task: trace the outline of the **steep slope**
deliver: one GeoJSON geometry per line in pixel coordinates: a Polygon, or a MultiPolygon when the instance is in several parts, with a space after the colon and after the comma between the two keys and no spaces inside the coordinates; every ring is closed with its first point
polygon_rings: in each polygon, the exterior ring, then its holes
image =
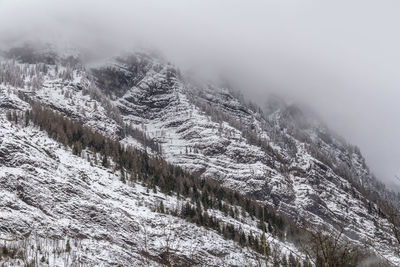
{"type": "Polygon", "coordinates": [[[369,246],[394,263],[400,262],[393,252],[393,237],[388,223],[378,205],[383,199],[394,202],[399,200],[375,179],[368,169],[359,151],[331,133],[318,119],[294,105],[287,105],[282,101],[273,102],[265,112],[253,105],[246,104],[241,98],[225,88],[196,82],[189,77],[181,75],[177,69],[159,59],[141,53],[121,58],[88,72],[81,64],[64,64],[57,56],[54,62],[24,62],[3,61],[3,69],[12,70],[16,77],[9,77],[3,73],[0,108],[22,110],[29,108],[28,102],[34,100],[72,118],[77,118],[106,135],[125,143],[161,156],[170,162],[217,180],[224,185],[255,197],[294,219],[301,225],[308,227],[344,228],[345,236],[354,242],[369,246]],[[129,127],[145,132],[148,140],[156,140],[162,148],[155,151],[128,134],[129,127]]]}
{"type": "MultiPolygon", "coordinates": [[[[253,195],[270,203],[277,209],[292,216],[300,223],[318,225],[342,226],[350,239],[363,244],[369,244],[381,251],[387,251],[389,256],[393,240],[387,221],[381,216],[379,208],[370,201],[376,200],[376,194],[391,201],[397,201],[394,194],[388,193],[384,188],[370,173],[359,151],[335,136],[315,117],[305,115],[302,110],[295,106],[282,106],[269,115],[264,115],[260,109],[249,107],[225,89],[184,81],[172,67],[166,64],[161,67],[159,62],[147,62],[147,73],[130,89],[113,96],[115,105],[119,108],[125,123],[137,125],[162,144],[163,156],[170,161],[218,180],[225,185],[253,195]]],[[[119,61],[114,65],[107,68],[117,72],[122,70],[128,78],[135,75],[129,71],[132,66],[124,61],[119,61]]],[[[140,62],[142,56],[138,55],[134,62],[140,62]]]]}
{"type": "MultiPolygon", "coordinates": [[[[89,151],[82,157],[75,156],[35,127],[24,128],[6,121],[2,114],[0,134],[0,210],[1,237],[10,240],[7,244],[27,253],[26,257],[18,256],[5,262],[24,265],[22,260],[38,262],[41,258],[51,266],[62,266],[78,262],[86,266],[102,265],[107,266],[131,266],[146,265],[146,261],[153,265],[160,264],[167,249],[173,252],[171,257],[180,265],[198,265],[219,266],[223,264],[240,266],[247,265],[256,265],[255,254],[240,247],[237,243],[225,239],[215,232],[196,226],[176,217],[154,211],[162,200],[166,209],[174,210],[185,200],[159,193],[150,192],[140,184],[124,184],[117,173],[88,161],[86,157],[94,157],[89,151]]],[[[247,232],[260,232],[255,223],[249,220],[241,221],[227,218],[221,212],[209,210],[209,213],[236,224],[247,232]]],[[[292,245],[283,243],[270,236],[271,244],[277,243],[282,251],[296,250],[292,245]]]]}

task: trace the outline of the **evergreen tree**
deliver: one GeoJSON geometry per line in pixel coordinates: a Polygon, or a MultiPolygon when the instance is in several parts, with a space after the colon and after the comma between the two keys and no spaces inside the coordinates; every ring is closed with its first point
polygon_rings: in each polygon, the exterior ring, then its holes
{"type": "Polygon", "coordinates": [[[109,164],[107,155],[104,155],[102,161],[102,166],[106,168],[108,168],[109,164]]]}
{"type": "Polygon", "coordinates": [[[70,242],[68,238],[66,245],[66,249],[65,249],[67,253],[68,251],[68,254],[71,250],[70,242]]]}
{"type": "Polygon", "coordinates": [[[6,113],[6,117],[8,121],[12,121],[13,119],[11,111],[7,111],[6,113]]]}
{"type": "Polygon", "coordinates": [[[163,201],[161,201],[159,207],[159,212],[161,213],[165,213],[165,211],[163,201]]]}
{"type": "Polygon", "coordinates": [[[121,177],[120,175],[121,179],[120,177],[121,181],[121,182],[126,183],[125,172],[123,168],[120,169],[121,177]]]}
{"type": "Polygon", "coordinates": [[[288,266],[291,267],[297,267],[298,263],[296,259],[293,255],[294,254],[290,253],[288,259],[288,266]]]}

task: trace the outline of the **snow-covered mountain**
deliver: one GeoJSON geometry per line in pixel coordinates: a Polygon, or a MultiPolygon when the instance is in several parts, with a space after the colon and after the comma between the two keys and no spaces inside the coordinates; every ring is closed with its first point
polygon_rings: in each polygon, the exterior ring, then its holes
{"type": "MultiPolygon", "coordinates": [[[[310,111],[272,96],[264,109],[245,101],[241,95],[221,85],[200,82],[159,58],[141,53],[119,57],[89,70],[77,57],[40,51],[11,50],[0,64],[0,111],[2,115],[0,134],[0,192],[2,196],[0,237],[9,239],[29,232],[24,244],[30,259],[43,257],[51,265],[60,265],[78,261],[88,265],[117,265],[130,266],[143,263],[143,257],[155,265],[160,264],[161,253],[166,246],[165,231],[173,233],[173,251],[181,265],[257,265],[257,257],[234,242],[223,238],[214,231],[194,225],[180,218],[155,212],[162,198],[165,207],[172,210],[180,207],[178,196],[159,193],[148,193],[140,183],[124,184],[116,173],[72,154],[70,149],[62,147],[32,124],[25,127],[5,121],[6,112],[29,110],[34,102],[81,122],[104,135],[163,159],[186,170],[214,179],[224,186],[252,197],[307,229],[343,229],[344,236],[354,244],[360,244],[372,250],[389,264],[400,264],[400,257],[395,254],[396,241],[383,209],[385,203],[400,204],[400,195],[389,191],[370,172],[359,150],[334,134],[310,111]],[[66,240],[70,240],[73,253],[65,253],[66,240]],[[146,242],[151,257],[144,257],[142,248],[146,242]],[[55,254],[54,246],[60,250],[55,254]]],[[[216,210],[209,210],[223,221],[229,221],[247,233],[262,233],[254,219],[247,215],[234,219],[216,210]]],[[[305,256],[293,243],[269,235],[268,239],[284,255],[294,254],[301,258],[305,256]]]]}
{"type": "MultiPolygon", "coordinates": [[[[64,266],[79,262],[85,266],[106,265],[136,266],[145,263],[142,253],[146,250],[157,259],[167,248],[167,242],[181,264],[194,264],[220,266],[224,264],[233,265],[256,265],[254,255],[240,247],[237,243],[225,239],[216,233],[188,223],[175,217],[154,212],[162,200],[166,209],[175,209],[185,199],[179,200],[173,196],[151,192],[140,184],[125,184],[120,181],[119,173],[115,173],[101,166],[91,164],[84,158],[75,156],[35,127],[22,128],[2,119],[2,126],[0,131],[1,177],[1,216],[0,220],[2,238],[15,239],[9,246],[27,250],[27,258],[39,260],[43,257],[50,266],[64,266]],[[66,251],[66,242],[70,242],[71,252],[66,251]]],[[[219,212],[210,210],[209,213],[231,221],[249,231],[256,233],[260,231],[254,223],[248,219],[243,221],[230,219],[219,212]]],[[[271,237],[281,248],[295,249],[289,244],[285,244],[271,237]]],[[[153,265],[158,263],[154,260],[148,260],[153,265]]],[[[11,263],[18,263],[18,258],[11,263]]]]}

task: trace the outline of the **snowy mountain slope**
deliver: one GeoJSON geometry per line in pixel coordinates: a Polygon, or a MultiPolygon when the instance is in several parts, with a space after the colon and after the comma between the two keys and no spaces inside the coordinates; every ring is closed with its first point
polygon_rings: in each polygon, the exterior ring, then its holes
{"type": "Polygon", "coordinates": [[[265,155],[257,147],[248,145],[241,141],[242,137],[239,131],[227,124],[223,125],[213,122],[197,108],[189,102],[186,95],[181,91],[163,87],[158,91],[154,90],[148,91],[146,81],[138,85],[145,88],[135,88],[127,93],[114,104],[122,111],[122,116],[125,122],[131,124],[140,121],[140,126],[153,138],[162,143],[163,156],[171,162],[185,167],[191,170],[201,172],[206,176],[218,178],[223,183],[230,181],[235,181],[235,187],[249,192],[262,186],[260,182],[266,172],[271,170],[266,164],[268,156],[261,163],[257,160],[265,155]],[[146,112],[135,113],[141,106],[152,107],[154,102],[158,106],[161,98],[161,108],[155,107],[146,112]]]}
{"type": "MultiPolygon", "coordinates": [[[[343,225],[349,238],[362,243],[371,243],[380,249],[390,250],[392,239],[387,222],[376,213],[368,211],[369,202],[353,185],[353,179],[337,170],[349,170],[354,179],[359,179],[360,185],[379,185],[370,174],[360,153],[328,132],[326,128],[316,120],[306,118],[296,106],[289,106],[282,110],[278,110],[266,118],[262,113],[252,110],[244,105],[227,90],[215,88],[193,88],[171,72],[171,66],[166,65],[161,69],[157,63],[157,68],[151,69],[141,81],[114,101],[126,123],[138,124],[152,137],[162,143],[163,156],[168,160],[189,169],[217,179],[229,187],[253,194],[274,204],[278,210],[292,215],[300,222],[319,224],[343,225]],[[243,125],[257,134],[257,138],[266,140],[274,151],[267,151],[259,146],[250,144],[242,130],[236,127],[238,119],[243,125]],[[293,132],[293,128],[300,129],[300,134],[308,136],[311,140],[301,141],[293,132]],[[335,161],[331,166],[321,160],[328,152],[335,161]],[[320,153],[318,158],[310,152],[310,145],[315,145],[320,153]],[[224,118],[217,122],[211,120],[212,116],[224,118]],[[376,225],[385,225],[382,232],[376,225]],[[375,243],[377,236],[385,236],[375,243]],[[341,166],[348,165],[346,169],[341,166]]],[[[120,67],[126,72],[129,67],[124,65],[120,67]]],[[[114,71],[119,70],[114,65],[114,71]]]]}
{"type": "MultiPolygon", "coordinates": [[[[23,110],[30,106],[16,95],[26,96],[73,118],[78,118],[88,125],[113,138],[124,138],[122,142],[144,149],[143,144],[123,134],[123,125],[127,124],[146,132],[148,136],[160,142],[163,157],[173,163],[215,179],[227,186],[255,196],[296,220],[299,224],[334,227],[341,224],[344,228],[346,236],[357,243],[370,244],[379,252],[396,263],[400,260],[394,256],[392,248],[394,241],[387,223],[377,205],[366,198],[365,189],[372,190],[382,197],[393,200],[393,195],[383,188],[370,173],[360,153],[340,139],[330,133],[319,121],[295,106],[278,103],[265,114],[258,108],[247,105],[238,97],[222,87],[196,83],[184,78],[173,66],[146,55],[139,54],[120,59],[91,71],[86,71],[82,66],[76,67],[46,65],[48,69],[24,78],[24,84],[18,82],[5,86],[3,81],[1,107],[23,110]],[[35,78],[39,75],[43,86],[35,86],[35,78]]],[[[22,73],[28,73],[32,65],[16,63],[22,73]]]]}
{"type": "MultiPolygon", "coordinates": [[[[69,262],[77,261],[86,266],[101,265],[105,266],[118,265],[127,266],[144,265],[148,259],[151,263],[158,266],[159,262],[144,257],[141,253],[146,245],[151,256],[158,260],[166,248],[166,237],[170,238],[169,245],[180,264],[196,264],[212,266],[218,266],[222,264],[242,266],[256,265],[254,255],[248,250],[242,248],[232,241],[226,240],[216,233],[194,225],[173,216],[154,212],[161,199],[167,209],[174,209],[184,201],[161,193],[148,192],[141,184],[129,185],[122,183],[119,176],[100,166],[88,162],[85,158],[77,157],[34,127],[23,128],[12,124],[1,117],[0,141],[0,159],[1,163],[0,174],[1,193],[0,208],[0,237],[10,239],[23,237],[25,247],[32,254],[27,258],[39,260],[44,257],[50,266],[63,266],[69,262]],[[70,240],[71,252],[65,249],[67,240],[70,240]],[[61,252],[55,254],[54,249],[61,252]],[[37,252],[30,244],[36,247],[37,252]]],[[[256,223],[247,218],[242,221],[226,218],[221,212],[209,210],[211,214],[242,227],[247,232],[259,233],[256,223]]],[[[271,244],[276,243],[283,252],[296,251],[293,245],[283,243],[269,236],[271,244]]],[[[22,241],[14,241],[15,245],[22,241]]]]}

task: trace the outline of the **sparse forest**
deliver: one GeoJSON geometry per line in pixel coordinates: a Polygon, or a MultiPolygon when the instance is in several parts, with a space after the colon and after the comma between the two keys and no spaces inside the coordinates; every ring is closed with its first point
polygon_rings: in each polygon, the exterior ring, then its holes
{"type": "MultiPolygon", "coordinates": [[[[178,198],[189,199],[177,210],[166,209],[161,201],[156,211],[179,217],[198,225],[218,232],[221,236],[234,241],[244,248],[248,248],[262,256],[261,263],[266,261],[278,266],[301,266],[307,266],[312,262],[317,266],[335,266],[332,259],[351,255],[349,259],[343,262],[340,266],[355,266],[365,258],[372,255],[368,249],[351,246],[332,232],[326,231],[322,233],[299,227],[288,217],[276,213],[272,207],[267,207],[255,199],[219,185],[212,177],[205,178],[195,173],[186,172],[181,168],[170,164],[161,158],[163,147],[140,130],[124,123],[119,112],[103,94],[98,87],[93,85],[81,89],[83,94],[100,103],[109,117],[116,121],[120,128],[119,138],[130,136],[139,141],[144,147],[144,152],[121,144],[116,140],[110,139],[75,120],[69,119],[60,114],[33,102],[26,93],[19,91],[18,96],[32,105],[32,109],[25,112],[8,111],[6,116],[9,121],[26,126],[33,124],[45,131],[53,138],[65,146],[71,148],[73,154],[81,156],[83,151],[88,151],[96,157],[87,159],[95,162],[100,154],[99,164],[106,168],[111,168],[121,173],[121,182],[141,182],[155,192],[159,190],[167,194],[176,194],[178,198]],[[305,261],[296,255],[292,255],[288,259],[281,257],[266,239],[266,234],[270,234],[282,240],[289,241],[303,248],[303,253],[309,257],[305,261]],[[258,221],[259,233],[246,232],[209,214],[208,209],[218,210],[235,219],[248,216],[258,221]],[[330,255],[320,256],[321,251],[330,251],[330,255]],[[156,153],[151,157],[149,151],[156,153]],[[338,245],[345,250],[336,249],[338,245]]],[[[242,104],[249,110],[243,110],[244,117],[236,117],[205,101],[203,95],[193,96],[189,99],[222,128],[222,123],[227,123],[238,130],[249,144],[260,147],[272,160],[266,159],[268,165],[272,166],[275,160],[281,164],[280,170],[284,173],[289,173],[289,163],[296,157],[298,141],[306,143],[306,149],[314,157],[329,167],[336,173],[351,183],[351,189],[339,184],[343,190],[351,190],[353,196],[363,200],[370,213],[376,213],[383,217],[387,217],[391,223],[394,235],[399,240],[398,215],[389,216],[393,210],[376,192],[365,188],[357,179],[352,166],[344,165],[322,149],[323,144],[313,142],[300,128],[290,124],[274,125],[257,105],[247,104],[241,97],[242,104]],[[253,126],[245,115],[250,112],[256,112],[265,124],[261,124],[259,129],[253,126]],[[289,157],[272,149],[271,142],[283,148],[289,157]],[[259,131],[267,131],[270,140],[262,138],[259,131]]],[[[42,86],[43,79],[47,74],[64,82],[70,81],[81,71],[79,62],[71,58],[63,60],[62,67],[50,67],[42,62],[50,59],[37,58],[28,51],[22,61],[29,64],[21,64],[13,60],[0,63],[0,83],[7,86],[23,88],[34,91],[42,86]]],[[[129,77],[121,78],[103,89],[110,93],[129,77]]],[[[98,72],[96,77],[100,83],[116,73],[110,72],[98,72]]],[[[330,136],[321,132],[320,137],[325,143],[334,146],[334,142],[330,136]]],[[[133,57],[129,62],[132,70],[146,67],[146,61],[142,61],[143,66],[137,67],[133,57]]],[[[349,153],[361,154],[356,147],[347,146],[343,148],[349,153]]],[[[178,73],[171,73],[167,82],[171,83],[178,73]]],[[[376,188],[385,188],[375,178],[376,188]]],[[[297,110],[290,110],[289,116],[294,116],[297,110]]],[[[396,196],[388,194],[388,199],[395,200],[396,196]]]]}
{"type": "MultiPolygon", "coordinates": [[[[168,163],[158,156],[151,156],[145,151],[140,151],[131,147],[122,146],[119,142],[111,139],[85,126],[79,121],[66,118],[61,114],[33,103],[32,109],[25,112],[7,112],[7,119],[17,124],[25,126],[32,124],[47,132],[49,136],[66,146],[71,148],[74,154],[80,156],[83,150],[87,150],[102,157],[99,164],[107,168],[112,167],[120,172],[122,183],[128,180],[144,183],[151,190],[160,190],[166,194],[175,194],[179,197],[190,199],[178,210],[167,210],[161,201],[156,211],[177,216],[197,225],[214,230],[226,238],[252,250],[263,256],[260,261],[274,262],[275,266],[309,266],[309,261],[317,259],[316,266],[334,266],[331,259],[319,258],[318,249],[324,249],[324,245],[342,244],[342,240],[320,233],[315,234],[306,229],[300,228],[289,218],[278,214],[270,207],[265,206],[254,199],[220,185],[211,178],[204,178],[197,174],[186,172],[181,168],[168,163]],[[280,239],[292,242],[299,246],[313,244],[315,245],[304,250],[309,257],[305,261],[296,255],[291,255],[288,259],[280,257],[268,243],[266,239],[266,232],[280,239]],[[248,216],[259,221],[259,227],[262,234],[252,233],[246,233],[232,225],[221,221],[217,218],[208,214],[207,209],[218,210],[233,218],[248,216]]],[[[368,250],[350,246],[345,246],[340,250],[331,251],[333,257],[341,257],[339,253],[351,253],[351,261],[346,261],[343,266],[356,266],[362,258],[372,255],[368,250]]]]}
{"type": "MultiPolygon", "coordinates": [[[[307,122],[302,111],[295,106],[288,107],[283,113],[284,118],[278,121],[273,121],[262,110],[252,103],[247,103],[241,95],[237,95],[234,91],[229,90],[229,94],[236,95],[236,98],[245,109],[239,111],[242,116],[234,116],[223,109],[219,107],[220,103],[214,103],[206,97],[202,91],[191,94],[190,100],[215,122],[220,123],[226,122],[231,126],[239,130],[248,143],[259,147],[281,164],[281,171],[288,174],[291,170],[287,167],[296,160],[297,148],[297,142],[303,142],[309,154],[333,170],[332,171],[349,182],[351,186],[347,188],[340,185],[346,191],[351,190],[353,196],[363,201],[365,206],[369,207],[369,212],[385,218],[395,210],[400,210],[400,194],[386,190],[385,185],[381,182],[371,173],[365,174],[369,182],[364,182],[360,180],[355,166],[345,163],[342,159],[338,159],[332,152],[323,148],[326,146],[332,146],[347,154],[348,159],[354,154],[362,158],[361,153],[358,147],[349,145],[332,133],[318,131],[318,135],[323,141],[322,143],[316,142],[311,139],[307,133],[306,129],[314,127],[307,122]],[[247,118],[252,111],[262,118],[259,130],[247,118]],[[276,151],[271,147],[271,143],[277,144],[284,149],[288,157],[276,151]],[[261,137],[261,131],[268,133],[270,140],[261,137]],[[331,136],[336,137],[339,141],[334,141],[331,136]]],[[[362,165],[369,171],[364,160],[363,160],[362,165]]],[[[271,162],[267,162],[270,167],[274,164],[271,162]]]]}

